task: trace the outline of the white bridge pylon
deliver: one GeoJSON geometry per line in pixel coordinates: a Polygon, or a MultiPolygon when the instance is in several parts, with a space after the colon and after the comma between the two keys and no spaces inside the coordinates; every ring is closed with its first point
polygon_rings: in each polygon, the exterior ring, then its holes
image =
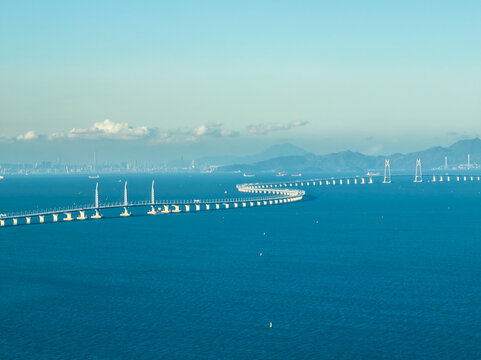
{"type": "Polygon", "coordinates": [[[423,181],[422,176],[422,172],[421,161],[422,160],[418,159],[416,161],[416,169],[414,182],[418,183],[423,181]]]}
{"type": "Polygon", "coordinates": [[[391,183],[391,174],[390,161],[391,160],[387,159],[385,161],[384,178],[383,183],[391,183]]]}

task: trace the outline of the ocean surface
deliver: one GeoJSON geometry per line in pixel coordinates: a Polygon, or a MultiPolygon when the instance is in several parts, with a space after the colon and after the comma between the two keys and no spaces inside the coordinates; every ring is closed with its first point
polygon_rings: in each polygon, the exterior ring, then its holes
{"type": "MultiPolygon", "coordinates": [[[[393,179],[393,184],[342,185],[305,188],[309,196],[305,201],[276,206],[153,216],[141,216],[145,211],[136,210],[131,218],[114,217],[120,210],[106,211],[102,220],[0,228],[0,359],[416,359],[481,359],[481,183],[413,183],[411,177],[393,179]]],[[[93,203],[95,183],[100,182],[100,201],[122,201],[123,180],[127,179],[130,200],[148,200],[152,178],[156,184],[156,198],[161,199],[237,196],[235,184],[247,181],[271,180],[275,177],[246,179],[238,175],[115,175],[92,179],[82,176],[8,177],[0,181],[0,212],[51,207],[73,204],[93,203]]]]}

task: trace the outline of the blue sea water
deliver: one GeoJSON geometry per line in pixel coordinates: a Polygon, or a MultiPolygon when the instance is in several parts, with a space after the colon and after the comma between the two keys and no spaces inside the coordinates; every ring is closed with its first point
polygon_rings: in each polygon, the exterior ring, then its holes
{"type": "MultiPolygon", "coordinates": [[[[134,216],[128,219],[115,217],[91,221],[0,228],[0,359],[453,359],[479,359],[481,353],[481,183],[412,183],[412,178],[395,178],[392,184],[309,187],[306,201],[276,206],[155,216],[134,216]]],[[[6,178],[0,182],[0,212],[93,202],[94,180],[81,176],[59,177],[27,177],[6,178]]],[[[157,198],[200,198],[238,195],[234,185],[247,180],[240,175],[128,175],[129,195],[132,200],[148,200],[151,180],[155,177],[157,198]]],[[[101,202],[122,200],[124,175],[100,177],[101,202]]]]}

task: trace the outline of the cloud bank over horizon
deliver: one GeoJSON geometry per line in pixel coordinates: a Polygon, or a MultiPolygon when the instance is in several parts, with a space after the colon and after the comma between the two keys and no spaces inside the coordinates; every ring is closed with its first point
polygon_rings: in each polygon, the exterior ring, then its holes
{"type": "Polygon", "coordinates": [[[161,129],[156,127],[140,126],[134,126],[126,122],[116,122],[109,119],[97,122],[94,122],[93,125],[87,128],[75,127],[68,131],[57,131],[50,134],[41,134],[34,130],[27,131],[26,133],[13,137],[8,138],[4,137],[0,139],[2,142],[28,142],[36,140],[56,141],[63,140],[77,140],[98,141],[103,140],[126,141],[146,141],[152,143],[183,143],[196,142],[206,139],[215,139],[254,135],[265,135],[269,133],[284,130],[288,130],[307,125],[308,121],[295,121],[288,123],[269,123],[247,126],[245,131],[241,131],[224,127],[223,123],[206,123],[190,129],[186,128],[181,128],[161,129]]]}

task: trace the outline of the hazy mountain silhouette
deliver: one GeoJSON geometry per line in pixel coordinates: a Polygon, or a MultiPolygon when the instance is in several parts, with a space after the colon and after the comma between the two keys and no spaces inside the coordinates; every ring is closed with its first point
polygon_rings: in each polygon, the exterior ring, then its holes
{"type": "Polygon", "coordinates": [[[457,168],[461,165],[467,163],[467,154],[471,154],[471,164],[481,164],[481,140],[477,138],[468,140],[461,140],[448,147],[434,147],[421,151],[404,154],[399,153],[386,156],[375,156],[365,155],[358,152],[346,151],[324,155],[317,155],[309,153],[285,156],[279,156],[264,160],[251,162],[246,162],[222,167],[218,170],[225,171],[323,171],[329,172],[352,171],[383,170],[385,158],[390,160],[392,170],[414,170],[416,159],[420,157],[424,169],[444,169],[445,159],[446,155],[448,159],[448,169],[457,168]]]}

